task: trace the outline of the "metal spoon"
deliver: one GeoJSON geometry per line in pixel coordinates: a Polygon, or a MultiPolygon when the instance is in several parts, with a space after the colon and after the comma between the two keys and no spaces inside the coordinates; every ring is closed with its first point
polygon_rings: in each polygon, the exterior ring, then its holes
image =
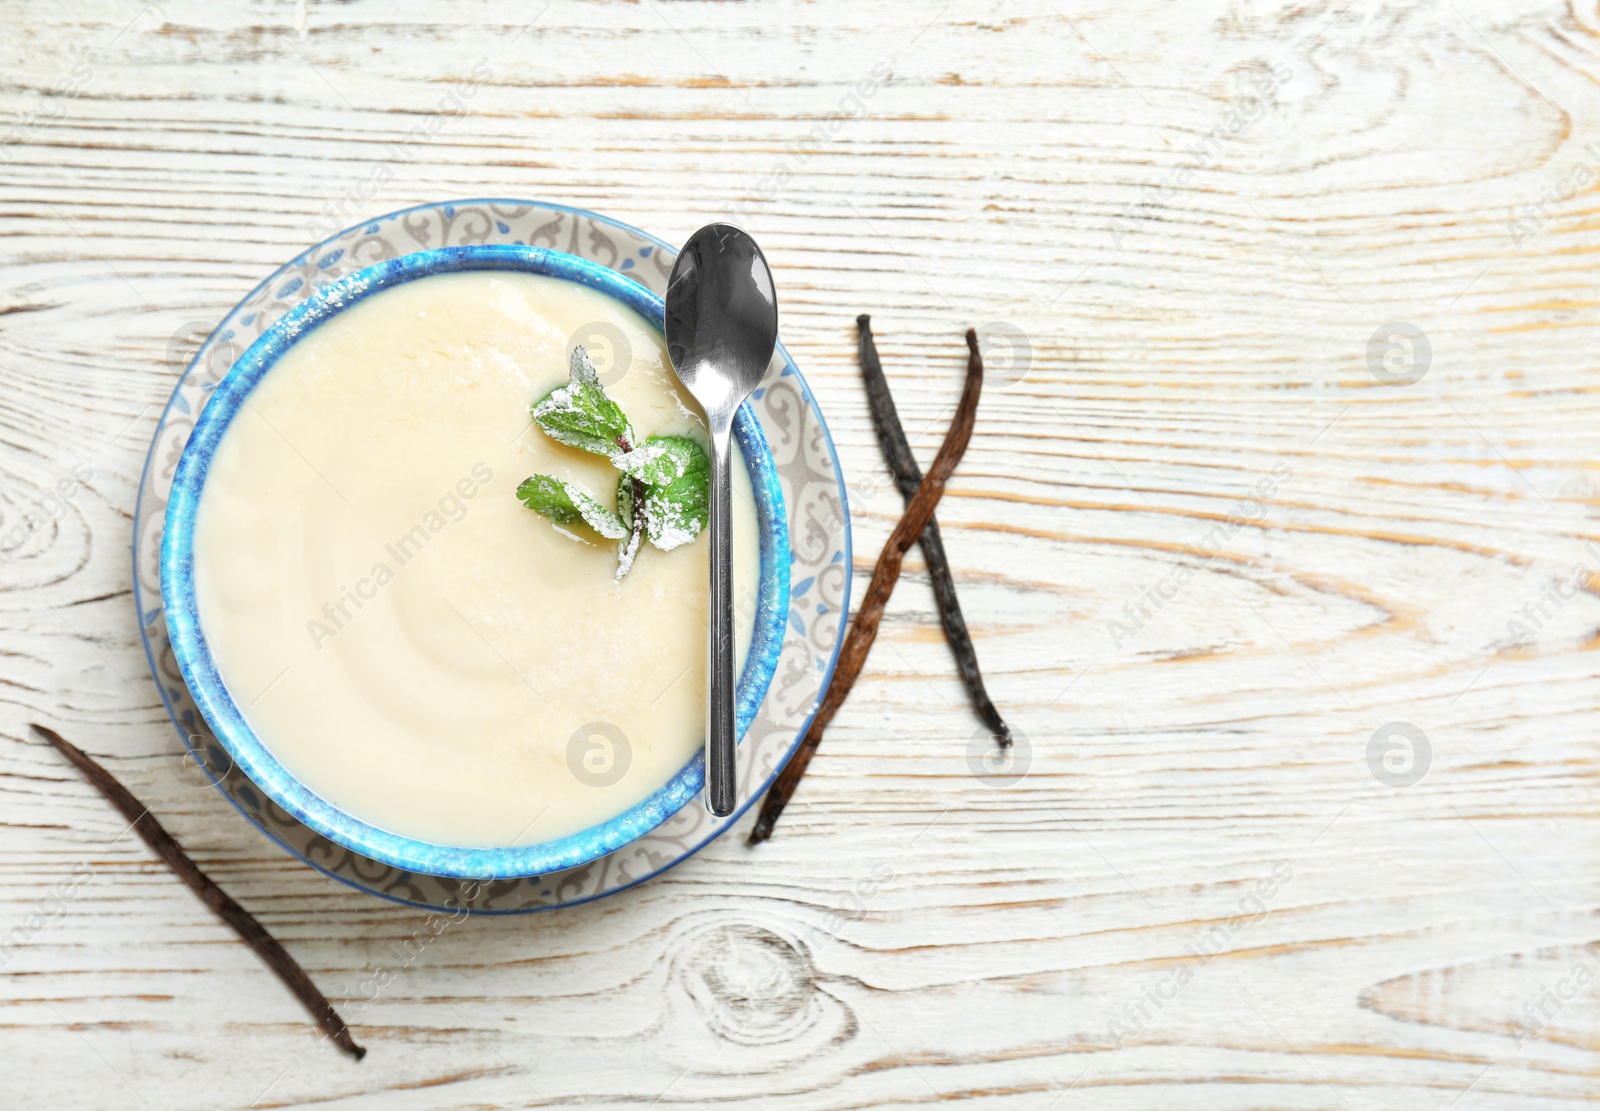
{"type": "Polygon", "coordinates": [[[694,233],[677,256],[665,298],[665,335],[669,357],[677,376],[705,411],[712,443],[709,527],[710,546],[705,804],[714,816],[727,816],[735,809],[737,787],[731,524],[731,436],[734,413],[761,380],[772,357],[777,337],[777,306],[771,275],[763,254],[751,237],[731,225],[711,224],[694,233]]]}

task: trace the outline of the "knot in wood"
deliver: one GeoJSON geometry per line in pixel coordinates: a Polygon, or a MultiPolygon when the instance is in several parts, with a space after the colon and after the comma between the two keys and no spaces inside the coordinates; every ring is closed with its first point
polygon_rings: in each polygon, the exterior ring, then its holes
{"type": "Polygon", "coordinates": [[[675,964],[674,976],[707,1026],[717,1037],[741,1045],[770,1045],[794,1039],[817,1021],[815,970],[809,955],[797,944],[765,928],[745,923],[716,926],[689,936],[675,964]]]}

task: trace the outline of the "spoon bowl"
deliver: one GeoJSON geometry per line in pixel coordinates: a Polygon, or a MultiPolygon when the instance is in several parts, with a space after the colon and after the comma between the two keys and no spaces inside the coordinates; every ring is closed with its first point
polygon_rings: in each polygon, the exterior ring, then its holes
{"type": "Polygon", "coordinates": [[[665,301],[665,332],[669,356],[677,376],[713,419],[713,412],[730,416],[763,377],[775,348],[777,333],[777,306],[770,271],[758,244],[748,235],[732,225],[712,224],[697,231],[684,246],[673,268],[665,301]]]}

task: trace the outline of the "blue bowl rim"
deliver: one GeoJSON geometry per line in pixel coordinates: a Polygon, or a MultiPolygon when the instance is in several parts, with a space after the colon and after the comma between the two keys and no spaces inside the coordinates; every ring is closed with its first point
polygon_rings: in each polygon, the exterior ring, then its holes
{"type": "MultiPolygon", "coordinates": [[[[202,408],[178,463],[165,516],[160,556],[162,600],[175,660],[195,701],[220,742],[248,778],[294,819],[350,850],[400,869],[449,878],[488,880],[536,876],[578,866],[621,848],[666,821],[698,794],[704,782],[704,754],[699,754],[652,795],[608,821],[559,839],[519,847],[477,848],[440,845],[396,834],[355,817],[321,798],[288,772],[251,729],[220,677],[200,626],[194,596],[192,548],[194,520],[211,455],[253,387],[300,338],[340,312],[383,289],[433,275],[466,271],[504,270],[545,275],[582,284],[617,300],[660,329],[664,311],[660,297],[639,283],[603,265],[559,251],[523,245],[487,244],[426,250],[388,259],[330,283],[287,312],[239,356],[202,408]]],[[[740,737],[748,729],[776,672],[788,613],[790,553],[783,497],[774,461],[749,403],[736,414],[735,433],[755,492],[760,528],[760,579],[754,635],[735,695],[740,737]]]]}

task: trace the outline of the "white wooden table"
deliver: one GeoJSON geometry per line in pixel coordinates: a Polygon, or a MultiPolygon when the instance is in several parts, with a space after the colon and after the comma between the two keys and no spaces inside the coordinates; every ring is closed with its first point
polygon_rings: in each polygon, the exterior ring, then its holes
{"type": "Polygon", "coordinates": [[[1600,1097],[1600,776],[1596,748],[1600,477],[1597,473],[1600,22],[1592,4],[1427,0],[1409,3],[772,2],[326,3],[119,0],[0,8],[0,605],[0,941],[0,1107],[76,1108],[887,1107],[954,1099],[982,1108],[1560,1108],[1600,1097]],[[772,842],[754,851],[730,838],[638,890],[564,913],[463,922],[405,953],[427,916],[340,889],[277,850],[177,765],[179,746],[146,674],[129,595],[130,518],[145,446],[198,325],[206,327],[334,214],[338,224],[432,199],[486,195],[543,197],[594,209],[675,239],[731,211],[760,237],[781,283],[784,335],[830,417],[854,498],[858,588],[896,514],[857,376],[853,316],[872,312],[905,422],[926,461],[955,402],[965,326],[1025,337],[1029,354],[1007,373],[999,339],[973,445],[939,514],[995,698],[1027,737],[1028,774],[1004,787],[974,777],[966,753],[974,733],[919,563],[901,584],[869,666],[772,842]],[[100,757],[339,1000],[371,1055],[358,1065],[319,1045],[299,1006],[25,724],[44,720],[100,757]],[[1416,730],[1409,768],[1391,722],[1416,730]]]}

